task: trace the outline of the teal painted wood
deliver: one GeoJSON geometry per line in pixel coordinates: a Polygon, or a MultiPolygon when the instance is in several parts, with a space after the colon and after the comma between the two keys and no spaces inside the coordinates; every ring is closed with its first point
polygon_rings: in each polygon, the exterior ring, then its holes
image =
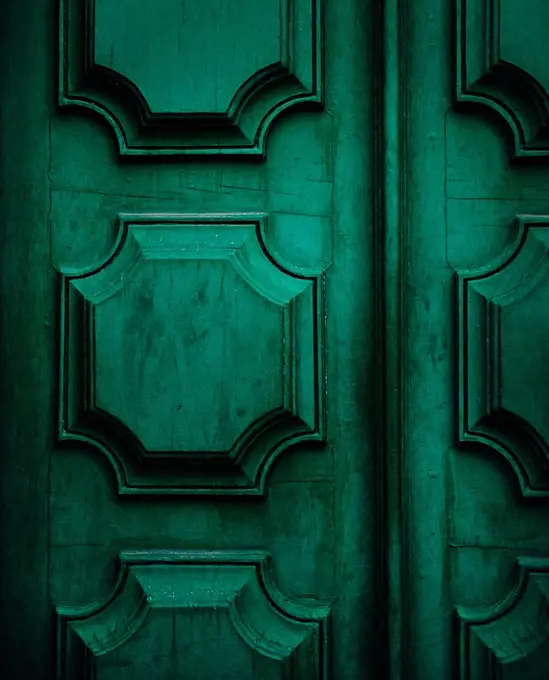
{"type": "Polygon", "coordinates": [[[512,137],[512,152],[515,158],[528,157],[546,157],[549,152],[548,126],[549,122],[549,65],[545,51],[538,49],[543,42],[549,18],[549,6],[542,0],[529,0],[525,3],[499,0],[456,0],[456,31],[457,63],[456,93],[458,102],[481,104],[497,112],[509,127],[512,137]]]}
{"type": "Polygon", "coordinates": [[[537,57],[545,20],[545,3],[459,2],[455,16],[451,2],[427,1],[407,4],[407,52],[404,87],[407,100],[406,206],[410,238],[404,278],[407,301],[407,359],[404,370],[407,409],[404,438],[409,503],[404,517],[408,531],[407,585],[402,610],[410,612],[405,677],[420,678],[544,678],[547,673],[545,566],[548,550],[545,470],[547,466],[544,411],[547,400],[544,349],[546,345],[545,242],[547,164],[544,138],[546,122],[545,55],[537,57]],[[457,66],[448,45],[451,33],[457,36],[457,66]]]}
{"type": "Polygon", "coordinates": [[[543,345],[538,340],[546,335],[545,318],[547,295],[544,290],[547,274],[548,217],[544,216],[524,216],[517,217],[517,237],[494,262],[472,272],[460,272],[458,276],[459,333],[460,439],[464,444],[475,443],[492,449],[507,460],[513,468],[524,496],[546,497],[548,493],[547,476],[549,461],[544,403],[546,377],[540,368],[543,364],[543,345]],[[525,334],[523,329],[535,327],[539,334],[525,334]],[[524,394],[524,385],[528,385],[528,398],[524,394]]]}
{"type": "Polygon", "coordinates": [[[548,591],[549,567],[547,557],[518,558],[516,584],[507,597],[484,611],[478,611],[461,608],[457,609],[460,625],[460,655],[461,677],[473,680],[484,678],[490,680],[502,677],[509,678],[513,677],[540,678],[545,677],[548,670],[546,644],[549,637],[549,608],[547,600],[548,591]]]}
{"type": "Polygon", "coordinates": [[[269,556],[260,552],[134,551],[120,554],[121,570],[119,580],[107,601],[85,610],[64,608],[58,610],[58,635],[60,642],[58,677],[64,680],[88,674],[106,678],[148,678],[171,674],[224,679],[246,677],[279,678],[329,678],[329,607],[318,602],[307,605],[284,598],[270,582],[269,556]],[[218,654],[204,654],[204,646],[215,648],[218,654]]]}
{"type": "Polygon", "coordinates": [[[154,2],[127,0],[114,6],[105,0],[60,0],[59,101],[62,106],[81,106],[105,118],[112,129],[122,155],[264,155],[268,129],[282,112],[297,105],[321,108],[323,101],[323,65],[324,41],[323,0],[269,0],[260,4],[250,0],[228,4],[219,0],[212,0],[206,5],[165,0],[159,13],[154,2]]]}
{"type": "Polygon", "coordinates": [[[0,231],[0,357],[2,376],[0,430],[1,565],[0,610],[0,675],[6,678],[35,677],[42,680],[47,676],[53,656],[51,630],[51,601],[48,594],[49,506],[49,455],[52,431],[51,410],[56,365],[51,360],[56,294],[55,274],[48,267],[48,228],[49,184],[47,172],[49,161],[49,105],[54,78],[43,68],[48,59],[48,30],[54,31],[50,3],[37,1],[32,12],[12,2],[2,8],[0,26],[0,90],[5,101],[0,118],[0,182],[2,186],[0,197],[1,226],[0,231]]]}
{"type": "Polygon", "coordinates": [[[406,292],[406,278],[408,262],[409,228],[407,212],[408,150],[408,101],[406,86],[408,75],[407,8],[405,0],[390,0],[379,7],[379,25],[385,39],[378,46],[375,63],[383,84],[378,102],[379,125],[383,132],[383,145],[377,140],[381,178],[377,207],[379,236],[375,243],[378,249],[378,308],[379,350],[383,360],[378,369],[379,390],[382,397],[378,414],[380,427],[378,431],[381,487],[385,490],[384,502],[379,510],[382,529],[382,544],[380,559],[382,563],[382,581],[386,587],[387,599],[381,601],[380,606],[386,610],[386,630],[387,642],[383,664],[390,679],[409,677],[410,630],[411,626],[409,568],[409,488],[406,432],[408,419],[406,371],[408,359],[408,312],[409,298],[406,292]]]}
{"type": "Polygon", "coordinates": [[[322,443],[325,424],[324,272],[308,277],[302,269],[292,273],[276,264],[266,249],[267,215],[242,213],[218,214],[121,214],[120,231],[113,250],[99,266],[82,271],[63,271],[60,327],[60,441],[86,441],[104,453],[114,469],[120,493],[177,494],[263,494],[265,479],[275,458],[287,449],[312,442],[322,443]]]}
{"type": "Polygon", "coordinates": [[[142,3],[61,2],[58,26],[50,0],[32,0],[25,13],[13,6],[3,11],[0,31],[6,64],[1,90],[8,103],[2,110],[2,282],[0,302],[12,329],[2,325],[0,349],[9,366],[2,404],[6,427],[2,426],[4,543],[12,547],[3,562],[2,612],[11,611],[9,627],[2,629],[1,677],[70,680],[92,673],[98,679],[177,676],[202,678],[349,680],[375,668],[385,649],[376,639],[375,611],[383,594],[375,556],[379,479],[376,463],[376,348],[372,195],[373,70],[368,65],[375,21],[368,3],[299,0],[225,3],[154,3],[154,11],[142,3]],[[261,572],[267,554],[272,567],[267,584],[261,572]],[[28,274],[12,298],[8,287],[28,274]],[[21,83],[29,81],[33,92],[20,96],[21,83]],[[57,48],[59,73],[50,59],[57,48]],[[17,603],[26,591],[30,602],[17,603]]]}
{"type": "Polygon", "coordinates": [[[543,680],[547,674],[548,455],[547,294],[547,58],[543,48],[546,4],[472,0],[308,1],[248,2],[163,3],[153,15],[147,3],[63,0],[57,25],[50,0],[34,0],[23,7],[8,2],[0,22],[1,162],[0,290],[2,567],[1,677],[70,680],[92,673],[99,680],[157,677],[354,680],[365,678],[543,680]],[[58,75],[50,58],[58,49],[58,75]]]}

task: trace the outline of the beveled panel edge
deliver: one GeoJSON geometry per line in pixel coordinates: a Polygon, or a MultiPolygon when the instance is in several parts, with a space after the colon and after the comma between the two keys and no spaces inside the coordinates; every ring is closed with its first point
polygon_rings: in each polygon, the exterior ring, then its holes
{"type": "MultiPolygon", "coordinates": [[[[69,38],[71,17],[69,9],[70,0],[59,0],[59,47],[58,102],[61,107],[81,107],[103,118],[113,131],[121,156],[265,156],[268,135],[276,119],[290,108],[322,110],[324,105],[324,0],[311,0],[311,22],[313,86],[309,89],[302,84],[292,71],[291,52],[288,64],[281,64],[265,73],[259,72],[249,78],[235,95],[226,115],[192,113],[166,116],[151,113],[145,99],[136,85],[120,74],[110,69],[93,65],[90,55],[90,4],[94,0],[87,0],[80,20],[83,25],[72,31],[78,38],[69,38]],[[71,69],[76,69],[83,84],[73,92],[68,84],[68,76],[71,69]],[[87,45],[85,54],[74,53],[76,48],[71,44],[87,45]],[[160,133],[159,139],[153,138],[160,133]]],[[[298,0],[285,0],[291,9],[298,0]]],[[[286,11],[288,21],[293,12],[286,11]]]]}
{"type": "MultiPolygon", "coordinates": [[[[118,216],[119,227],[118,236],[111,250],[101,262],[77,269],[65,268],[60,272],[61,284],[61,327],[59,422],[59,442],[69,445],[73,442],[98,450],[106,457],[115,473],[119,493],[134,495],[265,495],[268,473],[279,454],[287,450],[304,446],[324,447],[326,440],[326,392],[324,324],[324,272],[314,274],[309,270],[301,275],[279,264],[267,250],[265,232],[268,216],[264,213],[125,213],[118,216]],[[71,345],[67,339],[72,327],[67,315],[67,297],[71,281],[91,276],[107,268],[123,249],[130,225],[163,224],[243,224],[253,227],[259,244],[266,259],[282,273],[292,279],[309,281],[312,286],[313,353],[315,421],[313,427],[304,426],[297,414],[282,418],[273,416],[271,426],[258,431],[258,438],[244,441],[242,452],[237,455],[215,456],[208,461],[198,460],[174,460],[172,456],[163,461],[156,455],[154,459],[142,455],[142,447],[136,437],[126,428],[121,431],[123,444],[118,452],[92,428],[72,428],[66,419],[70,385],[68,366],[71,345]],[[143,483],[148,475],[149,483],[143,483]]],[[[86,379],[80,378],[82,391],[86,379]]],[[[86,362],[81,360],[75,364],[83,366],[86,362]]]]}
{"type": "MultiPolygon", "coordinates": [[[[500,377],[498,305],[486,298],[474,286],[499,279],[500,293],[505,293],[506,277],[510,267],[520,267],[522,256],[526,267],[530,262],[524,254],[529,249],[539,249],[545,261],[548,254],[547,245],[536,238],[536,231],[549,228],[549,216],[539,215],[519,215],[516,219],[516,237],[493,262],[474,270],[463,270],[455,273],[457,318],[457,420],[458,440],[460,447],[478,446],[490,453],[495,452],[503,457],[511,467],[524,496],[545,498],[549,497],[549,445],[532,426],[521,418],[506,411],[505,418],[500,417],[497,391],[500,377]],[[471,366],[471,355],[475,352],[481,354],[483,365],[476,368],[471,366]],[[469,376],[471,371],[480,377],[472,388],[469,376]],[[475,404],[482,404],[480,413],[471,415],[475,404]]],[[[525,276],[519,291],[515,290],[514,295],[521,295],[532,283],[529,276],[525,276]]]]}

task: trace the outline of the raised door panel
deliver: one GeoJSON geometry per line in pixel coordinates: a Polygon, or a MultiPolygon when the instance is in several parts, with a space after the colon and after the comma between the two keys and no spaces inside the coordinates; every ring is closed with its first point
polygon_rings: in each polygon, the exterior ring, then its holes
{"type": "Polygon", "coordinates": [[[548,493],[549,449],[545,409],[549,399],[548,388],[546,338],[549,332],[547,280],[547,233],[548,217],[540,216],[519,216],[516,221],[516,238],[497,260],[474,272],[460,272],[458,277],[459,359],[459,377],[460,399],[459,406],[460,440],[465,443],[475,442],[496,450],[511,464],[524,495],[546,497],[548,493]]]}
{"type": "Polygon", "coordinates": [[[520,678],[531,680],[540,680],[546,676],[549,669],[547,658],[549,634],[549,561],[546,557],[518,558],[516,584],[506,598],[483,610],[458,607],[460,652],[459,657],[461,678],[473,680],[514,680],[520,678]]]}
{"type": "Polygon", "coordinates": [[[289,680],[298,677],[307,680],[321,680],[328,677],[328,609],[317,603],[302,605],[283,598],[270,583],[267,554],[246,552],[218,552],[141,551],[122,553],[120,578],[110,598],[98,607],[87,611],[62,608],[58,610],[58,628],[59,650],[58,677],[62,680],[91,676],[99,680],[140,679],[180,675],[190,678],[248,679],[289,680]]]}
{"type": "Polygon", "coordinates": [[[494,109],[506,121],[512,135],[514,155],[518,157],[545,157],[549,155],[549,58],[545,49],[539,47],[544,44],[549,18],[549,5],[542,0],[457,0],[456,11],[457,76],[456,83],[457,101],[462,102],[479,103],[494,109]]]}
{"type": "MultiPolygon", "coordinates": [[[[438,370],[424,368],[425,375],[412,381],[438,390],[446,409],[436,417],[439,436],[425,456],[445,470],[437,493],[445,519],[438,538],[426,539],[425,547],[414,549],[424,558],[414,575],[428,569],[429,553],[437,542],[440,558],[438,567],[430,566],[432,582],[443,584],[424,612],[435,613],[446,626],[438,637],[438,666],[465,680],[540,680],[547,675],[548,610],[547,567],[549,552],[548,507],[549,434],[546,415],[549,399],[547,383],[549,316],[547,281],[547,182],[549,175],[547,132],[549,105],[549,63],[544,45],[549,18],[547,2],[531,2],[458,0],[454,16],[448,3],[433,0],[427,4],[441,24],[450,27],[456,37],[457,61],[442,28],[435,43],[444,59],[424,73],[423,91],[447,83],[455,98],[432,92],[430,125],[438,141],[421,156],[424,162],[440,169],[440,198],[431,208],[445,223],[445,234],[423,225],[421,216],[415,212],[416,234],[429,235],[430,270],[440,288],[433,285],[423,301],[432,304],[441,291],[446,304],[437,313],[448,339],[438,370]],[[452,663],[441,659],[445,652],[452,663]]],[[[418,677],[436,677],[436,655],[424,661],[415,658],[418,677]]],[[[416,282],[422,274],[417,255],[424,247],[418,244],[414,258],[416,282]]],[[[414,94],[415,119],[419,121],[420,97],[414,94]]],[[[429,633],[428,623],[418,639],[427,644],[429,633]]],[[[421,143],[413,132],[416,150],[421,143]]]]}
{"type": "Polygon", "coordinates": [[[115,248],[99,266],[81,272],[63,272],[61,310],[60,440],[86,441],[100,449],[114,466],[121,493],[262,493],[266,474],[277,455],[296,444],[323,440],[324,403],[323,277],[288,271],[275,263],[264,244],[267,216],[259,214],[122,214],[115,248]]]}
{"type": "Polygon", "coordinates": [[[547,677],[548,621],[547,563],[549,552],[547,385],[549,322],[547,264],[549,63],[545,47],[549,7],[546,2],[503,0],[424,0],[399,3],[404,13],[400,73],[405,82],[401,137],[404,141],[400,166],[405,204],[401,225],[402,289],[403,396],[398,404],[404,413],[398,473],[404,481],[395,495],[401,532],[395,534],[406,557],[392,571],[396,591],[402,596],[404,636],[410,643],[401,643],[401,676],[429,680],[458,677],[464,680],[542,680],[547,677]]]}
{"type": "MultiPolygon", "coordinates": [[[[536,680],[545,677],[549,620],[548,589],[547,478],[548,456],[545,412],[547,408],[547,308],[547,215],[521,215],[498,225],[499,213],[506,213],[510,206],[498,207],[495,201],[483,217],[493,241],[506,240],[508,245],[487,264],[456,274],[457,352],[458,379],[456,404],[460,445],[452,456],[454,502],[450,536],[453,567],[452,591],[457,603],[455,648],[462,678],[512,679],[521,677],[536,680]]],[[[455,260],[474,261],[487,246],[478,245],[454,254],[455,260]]],[[[451,222],[456,230],[459,210],[453,209],[451,222]]],[[[474,217],[468,229],[479,228],[474,217]]],[[[464,237],[454,232],[455,245],[464,237]]],[[[524,207],[532,201],[517,201],[524,207]]]]}
{"type": "MultiPolygon", "coordinates": [[[[41,680],[54,668],[60,680],[175,677],[264,680],[353,680],[385,653],[375,641],[377,599],[383,596],[374,554],[374,495],[378,492],[375,444],[376,384],[371,182],[372,70],[369,66],[373,16],[368,3],[292,0],[270,2],[198,3],[62,2],[57,32],[42,0],[33,0],[43,11],[31,34],[46,54],[57,40],[60,78],[42,66],[42,88],[30,92],[29,118],[48,113],[45,138],[28,125],[17,140],[31,149],[38,137],[45,146],[47,199],[40,213],[39,259],[32,268],[32,278],[51,281],[40,304],[40,340],[42,385],[30,368],[21,380],[36,413],[45,414],[37,449],[29,450],[19,402],[5,407],[16,428],[5,443],[13,475],[25,478],[18,451],[46,464],[47,490],[25,504],[43,503],[47,517],[41,552],[44,670],[28,654],[5,658],[9,668],[41,680]]],[[[26,231],[18,228],[29,207],[16,199],[7,217],[9,237],[26,249],[26,231]]],[[[16,618],[7,647],[24,639],[31,613],[25,609],[16,618]]],[[[21,9],[10,22],[11,47],[17,55],[25,15],[21,9]]],[[[18,116],[9,106],[1,128],[15,144],[18,116]]],[[[26,359],[14,352],[10,375],[20,373],[26,359]]],[[[27,579],[37,564],[24,554],[20,561],[27,579]]],[[[3,172],[7,194],[15,197],[14,174],[3,172]]],[[[20,582],[14,569],[8,579],[14,593],[20,582]]]]}
{"type": "Polygon", "coordinates": [[[264,154],[268,129],[281,112],[296,105],[318,107],[323,99],[323,17],[321,0],[240,0],[228,3],[221,0],[209,0],[200,3],[163,0],[161,5],[153,1],[129,0],[113,3],[108,0],[60,0],[60,79],[59,102],[65,106],[82,106],[103,116],[114,131],[121,153],[127,155],[264,154]]]}

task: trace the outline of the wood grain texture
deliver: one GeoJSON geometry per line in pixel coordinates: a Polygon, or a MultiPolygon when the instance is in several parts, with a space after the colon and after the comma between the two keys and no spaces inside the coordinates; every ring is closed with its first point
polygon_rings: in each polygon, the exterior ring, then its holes
{"type": "Polygon", "coordinates": [[[268,130],[280,113],[295,106],[321,109],[323,97],[323,0],[269,0],[260,4],[251,0],[226,3],[221,0],[208,0],[199,4],[164,0],[160,12],[154,2],[124,0],[114,6],[105,0],[60,0],[60,76],[59,103],[64,106],[80,106],[102,116],[112,128],[122,155],[220,155],[264,154],[268,130]]]}
{"type": "Polygon", "coordinates": [[[517,217],[517,237],[501,256],[491,264],[474,272],[463,272],[458,275],[459,333],[458,341],[460,350],[459,373],[459,406],[460,440],[467,443],[475,443],[494,448],[511,464],[524,494],[528,496],[547,496],[548,490],[549,456],[545,423],[545,406],[548,400],[546,385],[544,346],[538,339],[548,334],[545,325],[547,265],[548,218],[540,215],[517,217]],[[534,326],[537,333],[531,334],[534,326]]]}
{"type": "Polygon", "coordinates": [[[462,607],[458,609],[460,632],[460,643],[459,654],[462,680],[492,680],[515,677],[542,678],[547,672],[546,651],[544,647],[549,635],[549,562],[547,558],[523,557],[518,559],[516,584],[505,599],[487,609],[476,611],[462,607]]]}
{"type": "Polygon", "coordinates": [[[513,0],[456,0],[456,45],[457,49],[456,94],[458,102],[484,105],[497,112],[508,126],[512,139],[512,152],[515,157],[545,157],[549,155],[549,61],[544,50],[538,46],[543,43],[549,19],[549,8],[543,0],[528,0],[524,2],[513,0]]]}
{"type": "Polygon", "coordinates": [[[547,395],[545,390],[546,304],[546,185],[548,176],[546,135],[547,121],[547,65],[542,37],[548,20],[546,3],[513,1],[475,2],[459,2],[455,28],[458,37],[456,110],[447,113],[445,131],[446,256],[454,277],[454,339],[455,377],[453,398],[456,444],[448,452],[447,487],[449,494],[446,525],[449,545],[447,597],[455,606],[457,622],[451,638],[454,642],[453,662],[460,678],[470,680],[485,678],[538,680],[547,676],[546,565],[549,548],[546,529],[547,465],[545,418],[547,395]]]}
{"type": "Polygon", "coordinates": [[[325,680],[328,676],[328,642],[329,608],[319,603],[294,602],[282,596],[269,582],[269,555],[259,552],[240,552],[176,551],[127,551],[120,555],[121,569],[118,582],[110,598],[98,607],[72,611],[66,607],[58,609],[59,652],[58,675],[60,680],[89,675],[101,680],[133,678],[140,679],[173,674],[224,679],[257,677],[286,680],[298,677],[308,680],[325,680]],[[200,640],[200,647],[193,644],[195,639],[200,640]]]}
{"type": "Polygon", "coordinates": [[[11,425],[2,431],[8,489],[2,511],[10,543],[3,597],[13,629],[5,638],[17,657],[6,654],[10,680],[64,678],[163,677],[350,680],[379,662],[376,607],[383,596],[373,544],[378,540],[376,499],[381,493],[376,454],[376,338],[372,212],[372,70],[368,65],[374,33],[371,4],[352,0],[317,2],[156,3],[108,2],[63,3],[59,27],[24,18],[35,6],[33,0],[9,24],[12,48],[24,32],[26,53],[15,76],[1,82],[8,109],[0,111],[0,137],[20,146],[3,165],[1,233],[9,235],[0,303],[11,323],[1,329],[4,381],[29,397],[3,393],[11,425]],[[180,555],[180,562],[120,567],[120,554],[180,555]],[[273,590],[263,583],[259,562],[239,564],[239,554],[270,555],[273,590]],[[25,99],[23,76],[40,85],[25,99]],[[39,181],[39,212],[28,186],[39,181]],[[188,564],[188,555],[202,554],[201,564],[188,564]],[[30,47],[40,45],[40,60],[30,47]]]}
{"type": "Polygon", "coordinates": [[[114,467],[120,493],[262,493],[266,477],[273,460],[288,447],[323,441],[325,426],[325,398],[323,318],[324,288],[322,276],[306,275],[302,268],[292,273],[277,265],[265,248],[266,215],[238,214],[129,214],[120,216],[119,236],[111,253],[99,266],[80,271],[64,271],[62,284],[60,408],[59,438],[63,441],[83,441],[99,447],[114,467]]]}
{"type": "Polygon", "coordinates": [[[48,588],[49,549],[49,473],[52,436],[52,398],[55,387],[55,368],[50,359],[55,340],[55,277],[48,267],[49,245],[49,185],[47,172],[50,152],[49,116],[52,105],[53,73],[43,68],[49,54],[48,33],[53,27],[50,3],[36,0],[31,14],[22,4],[10,3],[2,7],[0,25],[0,91],[5,99],[0,112],[0,449],[0,645],[0,677],[50,680],[54,657],[51,641],[51,604],[48,588]]]}
{"type": "Polygon", "coordinates": [[[21,9],[10,3],[1,10],[1,183],[0,353],[3,385],[0,470],[2,526],[2,671],[9,680],[48,680],[57,673],[61,680],[195,678],[270,680],[359,680],[544,680],[548,675],[548,590],[547,270],[549,169],[545,144],[549,85],[545,45],[546,2],[510,0],[331,0],[156,2],[63,1],[59,27],[43,0],[31,0],[21,9]]]}

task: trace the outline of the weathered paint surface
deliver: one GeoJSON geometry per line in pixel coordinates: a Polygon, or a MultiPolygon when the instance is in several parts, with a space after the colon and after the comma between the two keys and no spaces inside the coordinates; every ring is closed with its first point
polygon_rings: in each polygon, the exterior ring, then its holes
{"type": "Polygon", "coordinates": [[[1,363],[0,490],[1,505],[0,674],[8,680],[176,680],[355,680],[380,677],[401,680],[543,680],[549,673],[549,428],[547,424],[549,308],[549,59],[544,49],[549,10],[544,0],[289,0],[239,1],[31,0],[3,3],[0,17],[0,359],[1,363]]]}

